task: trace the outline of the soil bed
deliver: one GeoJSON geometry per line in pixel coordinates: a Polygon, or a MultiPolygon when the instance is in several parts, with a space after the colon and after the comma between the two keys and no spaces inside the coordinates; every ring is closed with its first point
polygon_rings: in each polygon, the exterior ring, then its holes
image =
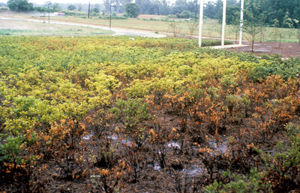
{"type": "MultiPolygon", "coordinates": [[[[276,54],[282,55],[282,57],[290,58],[291,57],[296,57],[300,56],[300,47],[299,43],[288,43],[270,42],[266,42],[262,43],[256,42],[254,46],[254,50],[253,54],[260,56],[263,54],[273,55],[276,54]]],[[[231,48],[226,49],[226,50],[240,52],[247,52],[252,53],[250,45],[247,43],[245,42],[242,44],[247,45],[249,45],[249,46],[245,47],[241,47],[231,48]]]]}

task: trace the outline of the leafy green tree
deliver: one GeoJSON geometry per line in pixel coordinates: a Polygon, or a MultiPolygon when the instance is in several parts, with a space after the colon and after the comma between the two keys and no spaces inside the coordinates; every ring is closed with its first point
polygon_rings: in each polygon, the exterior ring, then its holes
{"type": "Polygon", "coordinates": [[[281,47],[282,37],[283,39],[286,34],[286,32],[282,31],[280,27],[289,28],[293,28],[297,26],[298,20],[290,18],[288,12],[286,12],[282,22],[281,24],[279,21],[280,20],[274,19],[274,30],[271,34],[275,39],[276,43],[278,40],[279,37],[279,48],[281,47]]]}
{"type": "Polygon", "coordinates": [[[262,9],[269,13],[266,17],[266,23],[269,24],[273,24],[273,22],[276,18],[280,24],[282,24],[287,11],[288,12],[291,14],[289,16],[298,20],[300,20],[300,1],[298,0],[284,0],[286,1],[278,0],[265,0],[261,2],[262,8],[262,9]]]}
{"type": "Polygon", "coordinates": [[[240,8],[236,6],[229,6],[228,8],[227,6],[226,17],[226,24],[231,25],[231,24],[235,24],[238,21],[239,24],[240,15],[239,17],[240,13],[240,8]]]}
{"type": "MultiPolygon", "coordinates": [[[[134,2],[138,5],[140,12],[140,13],[145,14],[151,14],[152,5],[154,5],[151,2],[151,0],[137,0],[134,2]]],[[[126,11],[126,5],[125,7],[125,13],[126,11]]]]}
{"type": "Polygon", "coordinates": [[[78,7],[78,11],[82,11],[82,4],[79,4],[78,7]]]}
{"type": "Polygon", "coordinates": [[[194,37],[193,36],[193,35],[196,29],[198,28],[199,24],[197,20],[193,20],[195,21],[188,21],[187,24],[188,27],[190,32],[190,36],[194,37]]]}
{"type": "Polygon", "coordinates": [[[139,6],[137,4],[133,3],[127,3],[125,6],[125,11],[129,17],[133,18],[137,18],[139,14],[139,6]]]}
{"type": "Polygon", "coordinates": [[[217,12],[217,8],[216,3],[210,1],[205,5],[204,10],[204,16],[210,19],[216,19],[218,14],[217,12]]]}
{"type": "Polygon", "coordinates": [[[28,0],[9,0],[7,3],[10,10],[13,11],[21,12],[22,11],[29,11],[33,10],[33,5],[32,3],[28,3],[28,0]]]}
{"type": "Polygon", "coordinates": [[[168,2],[165,0],[160,0],[162,1],[158,1],[158,3],[157,3],[159,7],[159,14],[164,15],[168,15],[170,11],[170,7],[168,6],[168,2]]]}
{"type": "MultiPolygon", "coordinates": [[[[267,24],[272,25],[274,20],[275,19],[276,19],[281,23],[283,22],[285,15],[286,12],[289,12],[291,14],[289,16],[298,20],[300,20],[300,1],[298,0],[262,0],[264,1],[259,0],[255,0],[255,2],[261,4],[261,10],[264,10],[266,13],[264,22],[267,24]]],[[[222,19],[222,8],[223,0],[218,0],[214,1],[210,0],[206,4],[204,8],[204,16],[213,19],[222,19]]],[[[240,6],[240,0],[227,0],[227,18],[227,23],[231,21],[230,18],[231,7],[239,8],[240,6]]],[[[245,3],[249,2],[249,0],[245,0],[245,3]]],[[[186,5],[181,3],[181,5],[186,5]]],[[[174,11],[174,9],[171,10],[174,11]]]]}
{"type": "MultiPolygon", "coordinates": [[[[147,14],[164,15],[168,15],[173,7],[176,7],[174,6],[172,7],[168,5],[168,1],[166,0],[135,0],[136,3],[139,7],[141,15],[142,14],[147,14]]],[[[181,13],[186,7],[185,8],[178,12],[175,13],[181,13]]],[[[129,0],[124,0],[127,1],[129,0]]]]}
{"type": "Polygon", "coordinates": [[[111,4],[110,0],[105,0],[104,3],[104,9],[106,13],[109,13],[110,11],[110,4],[111,4]]]}
{"type": "Polygon", "coordinates": [[[44,7],[34,7],[34,11],[35,10],[39,12],[45,12],[47,9],[44,7]]]}
{"type": "MultiPolygon", "coordinates": [[[[104,0],[104,1],[103,5],[106,13],[110,13],[110,11],[114,12],[114,11],[118,13],[124,13],[124,8],[126,4],[132,2],[129,0],[104,0]],[[112,5],[114,6],[111,6],[112,5]]],[[[99,3],[98,6],[99,10],[101,10],[100,7],[99,3]]]]}
{"type": "Polygon", "coordinates": [[[262,8],[261,5],[261,1],[255,0],[248,0],[247,4],[246,2],[245,14],[245,18],[243,27],[243,31],[247,33],[248,35],[246,37],[248,41],[251,46],[252,52],[254,51],[254,43],[256,39],[258,34],[261,33],[263,25],[264,25],[265,17],[266,13],[265,12],[262,8]]]}
{"type": "Polygon", "coordinates": [[[52,9],[54,12],[62,10],[61,6],[57,3],[55,3],[52,5],[52,9]]]}
{"type": "Polygon", "coordinates": [[[222,14],[223,0],[217,0],[217,2],[215,4],[215,15],[213,19],[220,19],[218,20],[222,21],[221,17],[222,19],[222,14]]]}
{"type": "Polygon", "coordinates": [[[171,13],[175,15],[178,14],[182,13],[184,11],[188,10],[187,3],[185,0],[176,0],[175,4],[172,8],[172,9],[171,13]]]}
{"type": "Polygon", "coordinates": [[[296,33],[299,45],[300,45],[300,24],[299,20],[294,19],[295,24],[294,28],[296,31],[296,33]]]}
{"type": "Polygon", "coordinates": [[[178,13],[175,15],[179,18],[190,18],[194,15],[189,11],[185,10],[180,13],[178,13]]]}
{"type": "Polygon", "coordinates": [[[94,7],[92,11],[95,13],[99,13],[100,12],[99,8],[95,7],[95,9],[94,7]]]}
{"type": "Polygon", "coordinates": [[[229,21],[228,21],[225,23],[231,25],[231,32],[235,35],[235,39],[237,42],[240,30],[240,20],[239,13],[240,15],[240,10],[236,10],[235,7],[230,7],[232,8],[231,11],[233,11],[229,14],[226,15],[230,15],[229,18],[227,16],[226,19],[227,21],[227,17],[229,21]]]}
{"type": "Polygon", "coordinates": [[[76,6],[71,4],[71,5],[68,6],[68,10],[70,10],[71,11],[76,9],[76,6]]]}
{"type": "Polygon", "coordinates": [[[236,1],[238,0],[227,0],[227,6],[231,7],[234,6],[232,7],[236,7],[240,4],[236,1]]]}

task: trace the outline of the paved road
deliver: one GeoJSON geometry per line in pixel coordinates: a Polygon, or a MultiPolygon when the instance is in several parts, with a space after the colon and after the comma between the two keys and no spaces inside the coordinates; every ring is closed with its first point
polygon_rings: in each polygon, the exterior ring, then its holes
{"type": "MultiPolygon", "coordinates": [[[[112,27],[111,30],[115,33],[112,35],[119,35],[133,36],[150,37],[159,38],[166,37],[166,36],[161,34],[157,34],[153,32],[141,30],[132,29],[122,28],[112,27]]],[[[75,23],[60,22],[56,21],[51,21],[52,24],[66,25],[83,27],[99,29],[105,30],[109,30],[109,27],[100,26],[92,25],[87,25],[75,23]]],[[[0,20],[6,20],[23,21],[41,23],[42,23],[45,21],[26,19],[22,19],[10,18],[0,17],[0,20]]]]}

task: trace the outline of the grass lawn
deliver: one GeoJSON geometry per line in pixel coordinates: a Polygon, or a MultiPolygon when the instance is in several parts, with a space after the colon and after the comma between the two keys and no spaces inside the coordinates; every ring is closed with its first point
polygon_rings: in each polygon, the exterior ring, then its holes
{"type": "Polygon", "coordinates": [[[111,34],[112,32],[105,30],[82,27],[56,24],[40,23],[21,21],[11,21],[2,20],[1,23],[0,31],[0,35],[43,35],[76,36],[96,35],[100,35],[111,34]]]}
{"type": "MultiPolygon", "coordinates": [[[[111,23],[112,27],[118,27],[136,29],[146,30],[155,32],[160,33],[172,33],[172,28],[170,27],[171,21],[160,20],[160,18],[153,16],[152,20],[148,14],[147,17],[141,17],[136,19],[132,18],[119,20],[112,19],[111,23]]],[[[84,18],[72,16],[67,16],[63,17],[51,17],[51,20],[66,22],[104,26],[109,26],[109,19],[100,19],[97,17],[89,18],[84,18]]],[[[204,37],[221,39],[221,35],[222,25],[216,20],[205,20],[203,28],[203,35],[204,37]]],[[[272,27],[265,27],[263,31],[263,35],[257,35],[256,41],[261,41],[265,42],[272,41],[280,41],[279,35],[276,36],[275,29],[272,27]]],[[[292,29],[283,28],[277,30],[282,34],[281,42],[298,42],[296,30],[292,29]]],[[[239,40],[239,28],[235,26],[231,25],[226,25],[225,39],[235,40],[239,40]]],[[[186,21],[176,21],[176,25],[178,29],[178,35],[184,36],[190,34],[190,30],[186,21]]],[[[34,19],[31,15],[2,15],[5,17],[15,18],[34,19]]],[[[248,40],[247,39],[247,34],[243,33],[244,41],[248,40]]],[[[198,35],[198,29],[195,29],[194,35],[198,35]]],[[[41,18],[35,17],[39,19],[41,18]]]]}

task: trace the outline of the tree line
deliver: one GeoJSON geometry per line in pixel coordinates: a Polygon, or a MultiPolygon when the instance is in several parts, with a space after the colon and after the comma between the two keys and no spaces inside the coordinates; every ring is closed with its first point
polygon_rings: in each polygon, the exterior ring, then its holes
{"type": "MultiPolygon", "coordinates": [[[[300,0],[245,0],[245,9],[250,9],[254,10],[253,5],[257,11],[257,16],[261,18],[263,23],[269,25],[274,25],[277,20],[280,26],[281,27],[288,27],[284,23],[285,17],[300,20],[300,0]]],[[[176,0],[175,3],[170,4],[170,2],[166,0],[136,0],[135,3],[138,6],[139,14],[166,15],[172,15],[179,18],[197,18],[199,14],[199,0],[176,0]]],[[[120,13],[124,13],[126,4],[131,2],[131,0],[105,0],[103,4],[96,4],[92,11],[99,12],[109,13],[110,11],[120,13]]],[[[208,1],[204,7],[204,17],[210,19],[215,19],[222,20],[222,14],[223,0],[218,0],[216,1],[208,1]]],[[[13,11],[21,11],[42,10],[42,7],[34,6],[33,4],[28,2],[28,0],[9,0],[6,5],[13,11]]],[[[240,0],[227,0],[227,24],[232,24],[239,19],[240,5],[240,0]]],[[[73,10],[86,11],[86,9],[82,9],[82,7],[86,7],[84,4],[72,5],[72,7],[59,6],[57,3],[52,5],[56,5],[54,12],[62,8],[72,8],[73,10]]]]}
{"type": "MultiPolygon", "coordinates": [[[[285,20],[288,18],[300,20],[300,0],[284,0],[286,1],[278,0],[245,0],[245,8],[246,12],[252,12],[256,18],[259,18],[259,22],[265,25],[274,26],[278,23],[279,27],[290,27],[286,24],[285,20]]],[[[226,24],[233,24],[239,19],[240,9],[240,2],[235,2],[235,0],[230,0],[230,3],[227,8],[227,13],[226,24]]],[[[209,6],[213,7],[208,12],[213,13],[213,8],[220,11],[215,11],[216,14],[211,14],[215,16],[215,17],[208,16],[208,18],[215,19],[221,19],[222,15],[220,13],[221,8],[222,10],[222,0],[218,0],[215,4],[209,6]]],[[[250,20],[249,14],[245,14],[245,20],[250,20]]]]}

